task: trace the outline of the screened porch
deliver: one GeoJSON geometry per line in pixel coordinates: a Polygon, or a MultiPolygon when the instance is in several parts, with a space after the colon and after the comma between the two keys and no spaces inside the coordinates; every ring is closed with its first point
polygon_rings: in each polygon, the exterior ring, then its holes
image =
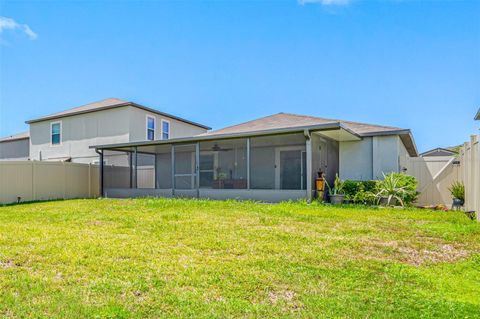
{"type": "Polygon", "coordinates": [[[101,159],[101,176],[102,194],[106,197],[127,197],[150,196],[225,199],[229,198],[258,200],[274,202],[285,200],[310,199],[313,191],[314,180],[319,170],[326,171],[330,170],[333,176],[338,170],[338,142],[324,132],[302,132],[293,133],[229,138],[209,138],[174,141],[160,141],[120,146],[105,146],[98,149],[101,159]]]}

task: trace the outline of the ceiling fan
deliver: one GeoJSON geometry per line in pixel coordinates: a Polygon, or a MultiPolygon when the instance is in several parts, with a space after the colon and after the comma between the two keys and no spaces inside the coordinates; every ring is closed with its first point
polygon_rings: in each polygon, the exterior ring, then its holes
{"type": "Polygon", "coordinates": [[[218,145],[218,143],[215,143],[213,147],[211,148],[213,152],[214,151],[228,151],[233,149],[230,148],[223,148],[218,145]]]}

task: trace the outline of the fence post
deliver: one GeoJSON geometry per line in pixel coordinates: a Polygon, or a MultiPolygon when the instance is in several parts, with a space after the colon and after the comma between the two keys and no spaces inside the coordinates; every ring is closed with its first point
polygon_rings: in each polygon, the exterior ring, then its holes
{"type": "Polygon", "coordinates": [[[32,200],[36,200],[36,186],[35,171],[36,161],[34,160],[32,160],[32,193],[32,200]]]}
{"type": "Polygon", "coordinates": [[[91,192],[91,163],[89,163],[88,166],[88,198],[91,198],[92,197],[91,192]]]}

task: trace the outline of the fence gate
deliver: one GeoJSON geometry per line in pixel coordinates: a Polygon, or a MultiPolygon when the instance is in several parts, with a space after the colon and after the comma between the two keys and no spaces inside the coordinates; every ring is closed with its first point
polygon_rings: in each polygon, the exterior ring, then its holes
{"type": "Polygon", "coordinates": [[[416,204],[420,206],[435,205],[443,204],[449,207],[452,203],[452,197],[448,189],[454,181],[462,180],[461,171],[459,161],[454,157],[449,156],[445,157],[405,157],[400,159],[401,165],[407,169],[406,173],[414,177],[418,180],[419,184],[417,189],[420,193],[416,204]]]}

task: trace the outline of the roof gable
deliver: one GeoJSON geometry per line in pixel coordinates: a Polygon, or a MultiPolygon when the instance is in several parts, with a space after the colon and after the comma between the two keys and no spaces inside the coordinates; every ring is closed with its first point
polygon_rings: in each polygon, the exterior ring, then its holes
{"type": "Polygon", "coordinates": [[[207,130],[211,129],[210,127],[191,121],[166,113],[129,101],[124,100],[116,98],[110,98],[98,101],[52,114],[27,121],[25,122],[28,124],[70,116],[88,113],[121,107],[130,106],[138,108],[183,122],[189,124],[203,128],[207,130]]]}
{"type": "Polygon", "coordinates": [[[447,148],[436,148],[424,152],[420,154],[421,157],[438,156],[452,156],[457,154],[455,151],[447,148]]]}
{"type": "Polygon", "coordinates": [[[260,131],[277,129],[299,127],[318,125],[339,123],[357,134],[361,136],[380,135],[390,133],[406,132],[407,130],[396,127],[368,124],[364,123],[324,118],[302,115],[287,113],[278,113],[276,114],[220,129],[207,133],[205,133],[210,135],[243,133],[255,131],[260,131]]]}
{"type": "Polygon", "coordinates": [[[19,133],[8,136],[1,138],[0,137],[0,142],[13,141],[15,140],[28,139],[30,135],[28,130],[25,132],[19,133]]]}

